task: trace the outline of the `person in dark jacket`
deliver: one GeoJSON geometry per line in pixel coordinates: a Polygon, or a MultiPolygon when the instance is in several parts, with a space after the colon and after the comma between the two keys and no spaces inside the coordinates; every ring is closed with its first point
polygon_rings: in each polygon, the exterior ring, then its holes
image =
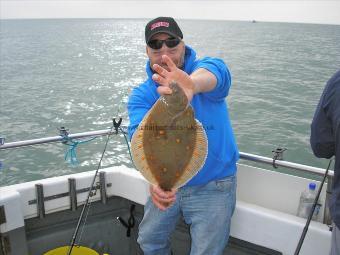
{"type": "Polygon", "coordinates": [[[236,164],[239,154],[229,117],[226,100],[231,84],[231,78],[229,70],[222,59],[207,57],[198,60],[195,51],[184,43],[182,31],[175,20],[170,17],[159,17],[149,22],[145,28],[146,52],[149,59],[146,65],[147,80],[134,89],[129,97],[128,108],[130,122],[129,131],[130,140],[145,115],[151,108],[160,96],[171,93],[169,83],[175,80],[184,91],[195,113],[195,117],[205,127],[208,140],[208,155],[204,165],[197,175],[182,187],[177,190],[165,191],[158,186],[150,185],[150,194],[144,208],[144,216],[139,228],[138,242],[145,255],[159,254],[164,255],[170,254],[170,235],[174,230],[181,215],[190,227],[191,241],[191,255],[218,255],[222,254],[229,237],[231,217],[235,208],[236,196],[236,164]]]}
{"type": "Polygon", "coordinates": [[[325,88],[318,105],[311,125],[311,134],[310,143],[315,156],[322,158],[330,158],[335,155],[334,177],[332,192],[329,204],[331,216],[334,223],[332,234],[332,245],[330,255],[340,255],[340,71],[339,69],[328,82],[325,88]]]}

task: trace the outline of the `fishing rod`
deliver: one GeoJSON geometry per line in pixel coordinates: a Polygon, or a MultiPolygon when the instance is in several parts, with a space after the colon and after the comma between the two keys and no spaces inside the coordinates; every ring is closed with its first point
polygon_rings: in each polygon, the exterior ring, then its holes
{"type": "MultiPolygon", "coordinates": [[[[113,124],[110,129],[111,130],[107,133],[107,137],[105,145],[99,162],[94,176],[92,180],[92,181],[88,195],[85,203],[83,207],[77,223],[77,225],[73,235],[71,241],[67,255],[71,255],[72,250],[75,244],[80,225],[82,221],[85,210],[90,203],[91,205],[90,199],[97,175],[101,165],[102,160],[106,151],[109,140],[112,134],[113,128],[115,128],[115,134],[117,135],[120,130],[123,133],[129,152],[132,161],[132,157],[130,149],[128,140],[126,136],[126,134],[122,129],[121,127],[122,119],[121,117],[119,117],[118,123],[114,117],[113,120],[113,124]]],[[[120,111],[121,113],[120,103],[116,116],[120,116],[120,111]]],[[[87,213],[84,223],[85,226],[86,219],[89,211],[89,207],[87,213]]]]}
{"type": "Polygon", "coordinates": [[[71,255],[72,250],[75,245],[75,242],[78,234],[79,228],[83,219],[84,214],[85,210],[88,206],[90,203],[90,198],[92,194],[92,190],[94,186],[97,175],[101,165],[102,160],[106,151],[109,140],[112,134],[112,131],[114,127],[116,131],[116,134],[118,134],[118,130],[122,121],[122,117],[121,119],[120,117],[118,123],[114,117],[112,128],[111,126],[110,131],[108,134],[105,145],[94,176],[89,190],[85,204],[84,204],[80,215],[78,220],[77,225],[71,240],[67,255],[71,255]]]}
{"type": "Polygon", "coordinates": [[[321,191],[327,176],[328,176],[328,172],[332,162],[332,158],[329,162],[328,166],[324,175],[318,191],[317,196],[316,196],[312,207],[307,219],[307,221],[304,228],[298,244],[296,249],[294,255],[298,255],[299,254],[303,243],[309,227],[315,209],[318,202],[321,191]]]}

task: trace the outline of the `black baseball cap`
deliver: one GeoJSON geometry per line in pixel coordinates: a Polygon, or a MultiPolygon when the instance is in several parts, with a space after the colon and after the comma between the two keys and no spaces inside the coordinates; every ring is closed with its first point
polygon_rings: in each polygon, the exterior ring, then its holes
{"type": "Polygon", "coordinates": [[[148,23],[145,28],[145,39],[147,44],[153,36],[158,33],[166,33],[174,37],[183,39],[183,35],[182,32],[177,23],[172,17],[158,17],[148,22],[148,23]]]}

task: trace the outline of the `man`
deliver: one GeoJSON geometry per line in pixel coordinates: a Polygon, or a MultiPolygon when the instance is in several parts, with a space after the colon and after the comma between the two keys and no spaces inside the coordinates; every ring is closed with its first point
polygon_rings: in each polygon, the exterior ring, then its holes
{"type": "Polygon", "coordinates": [[[148,79],[133,90],[129,98],[128,107],[130,121],[129,132],[130,139],[145,115],[161,95],[172,94],[168,84],[174,80],[181,86],[194,109],[195,118],[199,120],[206,129],[208,140],[208,155],[202,170],[183,187],[177,190],[165,191],[154,185],[150,185],[150,196],[144,208],[144,216],[139,228],[138,242],[145,255],[154,254],[168,255],[170,251],[169,238],[181,214],[185,221],[189,225],[192,243],[190,254],[198,255],[203,254],[222,254],[229,237],[231,217],[235,207],[236,175],[236,162],[239,156],[228,114],[225,98],[228,93],[231,83],[230,73],[224,62],[220,59],[206,57],[200,60],[196,59],[196,52],[184,43],[182,32],[175,20],[169,17],[159,17],[149,22],[145,29],[146,52],[149,59],[146,66],[148,79]]]}
{"type": "Polygon", "coordinates": [[[334,179],[333,182],[332,194],[329,203],[331,216],[334,223],[334,226],[332,232],[332,246],[330,255],[340,255],[340,179],[340,69],[328,82],[321,97],[314,116],[311,127],[311,146],[315,155],[322,158],[330,158],[335,155],[334,179]]]}

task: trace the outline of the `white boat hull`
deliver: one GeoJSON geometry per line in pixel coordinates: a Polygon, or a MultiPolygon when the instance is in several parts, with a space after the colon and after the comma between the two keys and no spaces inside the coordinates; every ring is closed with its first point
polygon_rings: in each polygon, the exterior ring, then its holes
{"type": "MultiPolygon", "coordinates": [[[[300,194],[311,180],[294,176],[244,165],[238,165],[237,205],[232,219],[231,236],[250,243],[289,255],[293,254],[305,224],[306,220],[295,216],[300,194]]],[[[3,206],[5,214],[5,222],[0,225],[0,233],[2,238],[20,229],[20,233],[15,235],[26,247],[20,249],[20,255],[27,254],[36,255],[31,252],[35,243],[26,232],[28,222],[38,222],[38,212],[36,202],[36,193],[35,184],[43,184],[44,198],[69,192],[68,178],[75,178],[77,190],[89,187],[93,177],[94,171],[57,177],[19,184],[0,188],[0,207],[3,206]]],[[[106,168],[100,171],[105,172],[107,186],[106,193],[108,198],[120,197],[142,206],[146,202],[148,195],[148,184],[138,171],[123,166],[106,168]]],[[[328,226],[320,222],[312,221],[300,253],[302,255],[317,255],[329,253],[331,236],[328,226]]],[[[43,202],[46,216],[61,212],[70,212],[70,196],[65,196],[43,202]]],[[[84,192],[77,195],[78,207],[85,202],[87,194],[84,192]]],[[[20,242],[12,237],[8,242],[13,254],[19,254],[14,252],[18,247],[12,242],[20,242]]],[[[92,197],[92,201],[100,201],[100,191],[92,197]]],[[[325,187],[321,195],[321,201],[325,200],[325,187]]],[[[317,219],[322,220],[323,213],[317,219]]],[[[71,231],[76,226],[70,226],[71,231]]]]}

